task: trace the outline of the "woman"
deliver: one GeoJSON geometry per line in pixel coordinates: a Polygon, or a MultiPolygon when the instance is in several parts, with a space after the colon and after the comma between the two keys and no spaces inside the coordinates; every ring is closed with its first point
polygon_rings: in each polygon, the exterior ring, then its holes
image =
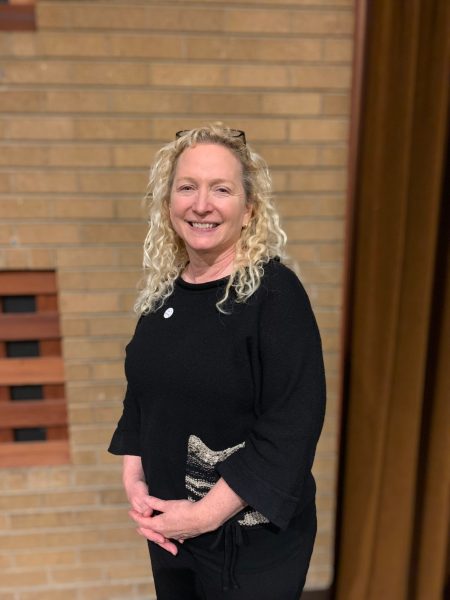
{"type": "Polygon", "coordinates": [[[149,228],[144,247],[145,283],[135,306],[139,318],[133,338],[126,348],[125,370],[128,382],[123,413],[108,450],[123,457],[123,482],[138,530],[148,541],[158,600],[297,600],[303,588],[316,533],[315,486],[311,468],[324,416],[325,386],[320,336],[307,294],[295,274],[280,262],[286,238],[271,200],[269,172],[263,160],[247,146],[244,133],[218,124],[178,133],[175,141],[163,147],[157,155],[149,183],[149,228]]]}

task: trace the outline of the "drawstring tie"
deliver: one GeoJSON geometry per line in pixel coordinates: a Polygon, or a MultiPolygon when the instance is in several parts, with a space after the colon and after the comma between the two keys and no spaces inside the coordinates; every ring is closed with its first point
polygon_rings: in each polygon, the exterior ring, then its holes
{"type": "Polygon", "coordinates": [[[219,528],[218,533],[214,541],[210,547],[211,551],[217,548],[222,538],[224,539],[224,559],[222,569],[222,590],[227,591],[231,589],[238,589],[239,587],[235,574],[235,570],[237,559],[239,546],[243,544],[243,539],[241,527],[236,519],[229,519],[223,526],[219,528]]]}

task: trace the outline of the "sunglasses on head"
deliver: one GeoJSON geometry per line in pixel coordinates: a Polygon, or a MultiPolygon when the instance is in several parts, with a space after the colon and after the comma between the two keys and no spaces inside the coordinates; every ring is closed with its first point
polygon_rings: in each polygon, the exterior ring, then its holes
{"type": "MultiPolygon", "coordinates": [[[[228,131],[231,137],[240,138],[241,138],[244,144],[246,144],[246,139],[245,132],[241,130],[233,129],[229,129],[228,131]]],[[[177,131],[175,135],[177,139],[188,133],[193,130],[179,130],[181,131],[177,131]]]]}

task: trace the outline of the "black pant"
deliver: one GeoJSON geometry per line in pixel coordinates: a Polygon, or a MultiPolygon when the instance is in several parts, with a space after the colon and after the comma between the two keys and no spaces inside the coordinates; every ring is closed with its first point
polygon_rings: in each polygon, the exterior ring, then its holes
{"type": "Polygon", "coordinates": [[[236,578],[240,588],[224,590],[222,566],[224,558],[224,550],[222,546],[211,551],[211,542],[214,538],[214,534],[207,534],[178,545],[179,552],[175,557],[150,541],[149,546],[153,573],[158,600],[299,600],[305,581],[316,533],[315,506],[311,505],[295,521],[294,526],[285,532],[266,528],[245,531],[244,544],[238,550],[236,565],[236,578]]]}

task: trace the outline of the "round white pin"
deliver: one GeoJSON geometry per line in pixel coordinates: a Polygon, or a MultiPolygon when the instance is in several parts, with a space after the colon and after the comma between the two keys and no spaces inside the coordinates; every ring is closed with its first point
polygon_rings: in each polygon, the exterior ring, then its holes
{"type": "Polygon", "coordinates": [[[172,307],[168,307],[170,308],[167,308],[163,315],[165,319],[166,319],[170,318],[173,314],[174,313],[174,309],[172,307]]]}

